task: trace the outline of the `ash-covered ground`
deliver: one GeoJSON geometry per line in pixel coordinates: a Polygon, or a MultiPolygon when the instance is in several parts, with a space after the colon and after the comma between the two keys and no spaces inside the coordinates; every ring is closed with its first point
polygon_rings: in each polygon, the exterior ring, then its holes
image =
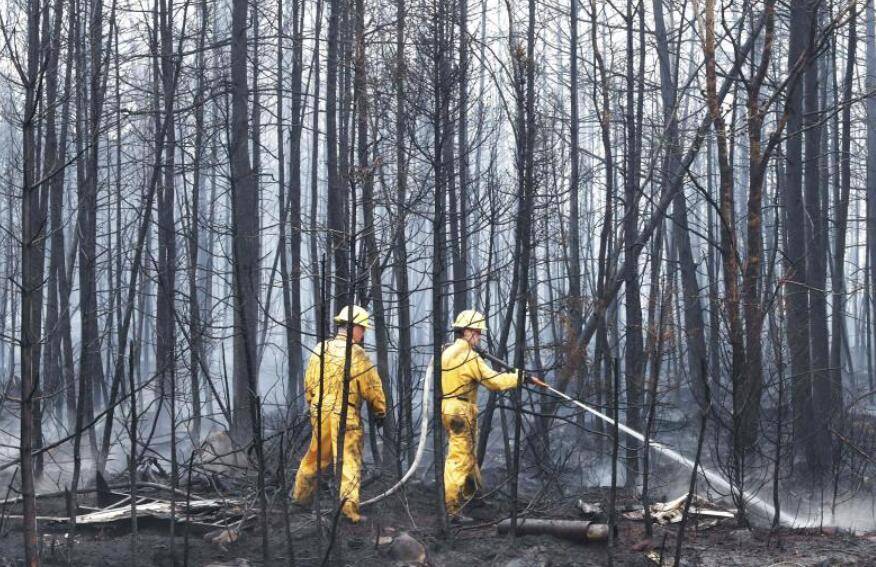
{"type": "MultiPolygon", "coordinates": [[[[396,495],[364,511],[369,518],[357,526],[341,521],[335,525],[328,497],[324,501],[323,539],[318,537],[314,511],[292,506],[289,516],[289,539],[277,492],[270,499],[271,510],[267,517],[267,561],[263,561],[263,533],[258,519],[254,519],[235,542],[224,544],[205,542],[203,531],[177,523],[172,553],[168,521],[141,521],[133,558],[130,521],[103,526],[79,527],[71,539],[68,526],[40,521],[43,564],[47,565],[104,566],[238,565],[290,565],[290,546],[296,565],[429,565],[438,566],[489,565],[513,567],[610,564],[640,566],[673,565],[679,524],[656,525],[652,537],[646,537],[643,523],[620,518],[613,547],[606,542],[577,543],[549,536],[498,536],[495,524],[509,515],[508,483],[488,486],[485,498],[467,510],[476,522],[465,527],[453,527],[443,537],[438,530],[434,489],[418,480],[396,495]]],[[[739,527],[734,519],[712,525],[691,520],[687,526],[681,553],[682,565],[718,566],[876,565],[876,535],[832,528],[795,530],[739,527]]],[[[532,494],[530,483],[524,483],[521,507],[526,518],[582,519],[578,500],[608,507],[610,489],[568,490],[555,487],[532,494]]],[[[1,566],[19,565],[23,558],[18,504],[5,507],[0,536],[1,566]]],[[[65,516],[64,497],[40,498],[38,506],[39,516],[65,516]]],[[[618,511],[636,509],[637,499],[622,488],[617,494],[618,511]]],[[[376,494],[391,483],[380,479],[367,483],[365,495],[376,494]]],[[[94,493],[80,497],[81,506],[97,506],[94,493]]],[[[488,485],[499,471],[485,470],[488,485]]],[[[139,493],[167,497],[144,488],[139,493]]],[[[229,490],[224,497],[236,496],[229,490]]]]}
{"type": "MultiPolygon", "coordinates": [[[[64,495],[40,497],[37,503],[43,564],[87,566],[178,565],[205,566],[290,565],[290,548],[296,565],[490,565],[510,567],[580,565],[673,565],[680,524],[655,525],[652,536],[646,535],[644,522],[624,518],[624,512],[641,510],[641,484],[635,489],[623,488],[626,478],[622,459],[616,471],[617,528],[615,542],[575,542],[551,536],[513,536],[497,534],[497,524],[510,516],[511,492],[504,448],[497,434],[489,449],[483,470],[484,488],[479,499],[465,511],[476,520],[472,525],[453,526],[443,535],[438,527],[432,453],[429,449],[413,481],[393,496],[362,511],[369,517],[358,526],[335,520],[331,495],[324,491],[321,535],[313,510],[291,505],[278,472],[285,466],[287,492],[309,433],[306,422],[295,424],[285,442],[283,461],[278,436],[272,433],[266,445],[267,529],[261,527],[253,455],[234,452],[226,435],[213,432],[209,451],[179,445],[178,506],[188,491],[197,498],[241,501],[251,517],[235,542],[209,542],[208,530],[179,517],[171,539],[169,520],[139,518],[136,542],[132,542],[130,519],[70,529],[64,495]],[[284,510],[288,508],[288,534],[284,510]]],[[[770,529],[770,518],[748,513],[745,527],[732,518],[718,521],[691,517],[686,526],[680,556],[682,565],[723,566],[876,565],[876,520],[869,478],[853,484],[842,478],[835,492],[811,488],[782,477],[782,508],[808,527],[770,529]]],[[[524,518],[606,521],[610,503],[612,472],[605,439],[572,433],[556,437],[549,467],[533,458],[533,451],[523,451],[518,506],[524,518]],[[584,516],[579,501],[602,509],[593,516],[584,516]]],[[[169,443],[158,434],[138,460],[138,478],[155,486],[140,486],[137,495],[168,502],[169,443]]],[[[650,502],[665,502],[686,494],[691,473],[672,463],[656,458],[650,464],[650,502]]],[[[20,564],[23,559],[20,503],[0,506],[0,567],[20,564]]],[[[46,471],[36,490],[40,495],[56,492],[69,484],[73,457],[68,443],[46,454],[46,471]]],[[[395,482],[395,472],[378,473],[367,449],[362,500],[381,493],[395,482]]],[[[111,460],[107,480],[120,493],[128,493],[124,443],[118,444],[111,460]]],[[[734,510],[733,499],[700,480],[696,492],[719,509],[734,510]]],[[[16,497],[17,478],[13,467],[0,472],[0,499],[16,497]]],[[[92,490],[96,479],[87,444],[83,443],[82,489],[92,490]]],[[[762,498],[771,502],[769,468],[748,480],[762,498]]],[[[102,506],[94,490],[79,496],[80,515],[102,506]]],[[[677,446],[693,446],[696,440],[680,430],[673,435],[677,446]]],[[[721,468],[708,454],[703,458],[714,471],[721,468]]],[[[326,492],[333,483],[329,474],[325,477],[326,492]]]]}

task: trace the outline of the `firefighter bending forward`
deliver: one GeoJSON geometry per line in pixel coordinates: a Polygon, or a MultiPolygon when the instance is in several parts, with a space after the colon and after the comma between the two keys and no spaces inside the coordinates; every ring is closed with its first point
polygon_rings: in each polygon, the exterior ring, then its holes
{"type": "Polygon", "coordinates": [[[481,484],[480,472],[475,454],[475,445],[477,437],[477,396],[478,384],[482,384],[490,390],[497,391],[512,389],[518,386],[517,372],[496,373],[474,349],[478,344],[482,334],[487,332],[485,316],[474,310],[464,310],[458,314],[453,324],[455,341],[442,352],[442,422],[448,438],[448,450],[444,468],[445,502],[447,511],[453,523],[464,523],[472,520],[461,514],[462,507],[472,499],[481,484]]]}
{"type": "Polygon", "coordinates": [[[294,501],[304,505],[311,502],[315,489],[317,470],[327,470],[330,463],[336,463],[338,452],[338,436],[342,405],[344,369],[347,344],[347,324],[352,316],[352,340],[347,420],[340,485],[341,497],[344,501],[342,512],[352,523],[358,523],[362,518],[359,513],[359,501],[363,440],[363,429],[360,411],[363,400],[367,402],[376,425],[381,428],[386,412],[386,403],[381,381],[376,368],[361,345],[365,332],[370,326],[370,316],[366,310],[358,306],[347,306],[335,318],[337,333],[335,337],[317,346],[309,361],[305,374],[305,397],[310,409],[310,418],[313,431],[309,447],[299,466],[293,492],[294,501]],[[320,396],[320,381],[321,365],[323,388],[320,396]],[[320,359],[325,352],[324,363],[320,359]],[[318,420],[321,416],[321,429],[318,420]]]}

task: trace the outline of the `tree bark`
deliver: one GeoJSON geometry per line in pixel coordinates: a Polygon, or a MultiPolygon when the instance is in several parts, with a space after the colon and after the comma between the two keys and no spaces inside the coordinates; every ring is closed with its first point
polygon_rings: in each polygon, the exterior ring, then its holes
{"type": "MultiPolygon", "coordinates": [[[[819,97],[819,66],[816,60],[809,60],[804,82],[804,129],[806,133],[804,152],[804,204],[807,232],[806,275],[809,297],[809,328],[811,351],[812,413],[809,417],[813,428],[813,437],[807,445],[812,448],[810,470],[820,474],[831,470],[832,438],[830,431],[833,407],[829,401],[832,395],[830,383],[829,360],[829,339],[827,323],[826,281],[827,231],[825,215],[822,205],[822,192],[828,189],[821,184],[820,169],[822,146],[821,107],[819,97]]],[[[810,0],[806,10],[805,29],[812,42],[819,25],[820,0],[810,0]]]]}
{"type": "MultiPolygon", "coordinates": [[[[176,334],[175,315],[176,276],[175,185],[175,159],[176,143],[175,126],[173,120],[167,127],[164,141],[162,179],[159,184],[157,220],[158,244],[158,261],[157,265],[158,289],[156,300],[156,357],[160,394],[162,399],[159,408],[170,405],[170,393],[175,386],[176,375],[175,368],[176,334]]],[[[174,97],[174,61],[172,57],[172,26],[173,0],[160,0],[155,25],[158,31],[160,44],[158,53],[162,99],[174,97]]],[[[163,429],[168,423],[165,416],[158,423],[163,429]]]]}
{"type": "MultiPolygon", "coordinates": [[[[320,96],[320,43],[323,15],[323,0],[317,0],[316,11],[313,56],[311,65],[314,70],[314,86],[312,118],[311,128],[312,132],[310,163],[310,238],[309,242],[314,312],[314,328],[319,329],[324,325],[328,328],[328,318],[330,305],[323,309],[321,292],[322,286],[320,279],[319,240],[320,236],[317,226],[319,207],[319,170],[320,96]]],[[[330,118],[327,112],[326,121],[330,118]]]]}
{"type": "Polygon", "coordinates": [[[247,64],[247,0],[232,0],[231,75],[231,107],[230,160],[233,234],[234,356],[234,429],[238,443],[245,444],[252,440],[255,426],[255,401],[258,395],[258,381],[256,367],[256,344],[258,313],[260,247],[259,243],[258,196],[255,175],[250,163],[249,144],[247,64]]]}
{"type": "MultiPolygon", "coordinates": [[[[204,108],[205,80],[206,68],[204,50],[208,25],[209,9],[205,0],[201,0],[199,8],[201,19],[198,39],[199,51],[197,58],[197,83],[194,102],[195,136],[194,142],[193,175],[190,216],[190,229],[188,237],[189,321],[190,363],[192,407],[192,433],[193,441],[196,445],[200,443],[202,408],[201,398],[200,369],[204,354],[202,337],[201,306],[199,283],[200,222],[203,178],[204,108]]],[[[211,292],[206,288],[203,293],[207,295],[211,292]]]]}
{"type": "MultiPolygon", "coordinates": [[[[448,103],[446,82],[449,78],[447,56],[446,32],[447,20],[446,3],[441,0],[432,3],[435,10],[434,31],[431,48],[434,97],[431,120],[433,132],[432,160],[435,171],[432,234],[432,267],[431,271],[432,285],[431,296],[432,318],[431,322],[433,375],[434,385],[432,414],[436,420],[441,416],[442,400],[442,369],[441,358],[445,333],[445,240],[446,167],[443,148],[447,133],[443,130],[445,107],[448,103]]],[[[436,423],[433,428],[434,476],[436,487],[436,512],[439,518],[439,531],[447,533],[447,518],[444,500],[444,441],[443,428],[436,423]]]]}
{"type": "Polygon", "coordinates": [[[841,143],[839,153],[840,182],[839,197],[836,203],[836,235],[834,255],[834,268],[832,276],[833,297],[831,323],[832,323],[830,361],[831,377],[831,410],[836,419],[842,421],[842,413],[837,411],[842,405],[843,390],[842,351],[849,346],[845,337],[845,318],[846,300],[845,267],[849,204],[851,188],[851,110],[853,99],[854,69],[856,60],[858,39],[857,24],[858,11],[856,2],[851,2],[849,18],[849,33],[846,68],[843,81],[842,122],[841,143]]]}
{"type": "MultiPolygon", "coordinates": [[[[638,205],[640,192],[639,185],[641,160],[642,90],[644,75],[644,40],[640,41],[639,63],[638,74],[634,69],[636,53],[634,49],[634,25],[637,13],[641,15],[642,6],[638,5],[634,8],[633,0],[628,0],[626,15],[626,75],[625,110],[626,172],[624,188],[625,213],[623,218],[624,252],[625,258],[634,255],[633,249],[638,235],[638,205]]],[[[624,367],[627,405],[626,416],[630,426],[641,431],[641,415],[643,388],[644,359],[642,329],[642,310],[638,262],[626,262],[624,275],[625,285],[625,314],[626,328],[625,361],[624,367]]],[[[628,472],[625,486],[634,488],[639,470],[638,444],[631,441],[627,447],[628,472]]],[[[644,33],[642,26],[639,33],[644,33]]]]}
{"type": "MultiPolygon", "coordinates": [[[[97,262],[96,237],[98,204],[99,146],[105,84],[103,42],[103,0],[97,0],[89,12],[90,18],[88,34],[88,62],[87,99],[81,91],[86,87],[84,76],[77,77],[81,80],[80,91],[82,98],[77,114],[82,130],[79,143],[84,145],[86,135],[89,146],[81,148],[86,159],[80,159],[81,168],[79,173],[81,182],[77,183],[78,198],[79,262],[79,293],[81,318],[80,363],[80,387],[86,390],[83,400],[85,406],[79,410],[89,422],[94,416],[94,393],[96,386],[104,381],[101,351],[101,340],[98,322],[97,285],[96,276],[97,262]],[[87,100],[89,107],[86,118],[84,107],[87,100]]],[[[84,47],[80,49],[80,69],[83,76],[86,72],[84,47]]],[[[92,450],[96,451],[96,440],[93,429],[88,431],[92,450]]]]}
{"type": "Polygon", "coordinates": [[[334,260],[334,280],[335,312],[339,312],[341,308],[349,303],[346,293],[348,276],[347,271],[348,260],[346,251],[345,204],[346,189],[340,176],[338,161],[338,93],[339,21],[342,4],[342,0],[329,0],[329,17],[327,45],[326,105],[325,118],[326,129],[328,194],[327,209],[328,238],[327,247],[334,260]]]}
{"type": "Polygon", "coordinates": [[[397,212],[393,246],[394,276],[397,292],[399,337],[397,367],[398,390],[400,399],[399,404],[398,430],[399,440],[399,462],[401,463],[402,448],[406,448],[408,460],[412,461],[414,457],[413,434],[413,399],[412,354],[410,296],[406,242],[407,236],[407,204],[408,156],[405,141],[407,136],[406,105],[406,61],[405,57],[407,8],[404,0],[396,0],[396,47],[394,80],[395,96],[395,145],[396,167],[395,207],[397,212]]]}
{"type": "MultiPolygon", "coordinates": [[[[286,189],[284,151],[284,143],[278,143],[279,203],[281,212],[280,233],[280,254],[287,356],[287,404],[297,409],[302,386],[303,362],[301,347],[301,191],[300,149],[302,130],[302,58],[301,1],[292,0],[292,27],[293,49],[290,120],[289,131],[289,172],[288,195],[286,189]],[[286,235],[287,215],[289,226],[288,245],[286,235]]],[[[283,112],[284,102],[282,72],[284,61],[282,36],[285,32],[282,25],[283,1],[278,0],[279,28],[277,64],[278,74],[277,94],[278,140],[284,140],[283,112]]]]}
{"type": "MultiPolygon", "coordinates": [[[[46,187],[42,190],[49,203],[51,233],[46,234],[45,239],[50,241],[50,255],[47,279],[47,297],[45,331],[46,335],[46,344],[43,354],[44,384],[52,408],[60,418],[63,402],[62,392],[64,385],[62,377],[60,320],[62,316],[59,312],[58,267],[64,262],[63,228],[61,221],[61,213],[63,193],[63,183],[56,189],[55,176],[63,178],[68,112],[67,96],[62,110],[60,144],[57,132],[57,111],[58,79],[61,44],[61,32],[65,4],[60,0],[55,0],[51,20],[51,35],[49,36],[49,15],[47,11],[43,20],[44,45],[48,52],[45,75],[46,91],[45,140],[42,177],[46,187]],[[60,238],[56,238],[55,233],[60,233],[60,238]],[[56,215],[54,208],[59,208],[56,215]]],[[[69,81],[65,81],[65,93],[69,92],[69,81]]]]}
{"type": "MultiPolygon", "coordinates": [[[[570,336],[570,344],[574,344],[581,327],[583,316],[581,277],[580,216],[579,207],[580,176],[579,105],[578,40],[578,10],[579,0],[570,0],[570,38],[569,42],[570,60],[570,156],[568,250],[568,271],[569,285],[568,301],[570,336]]],[[[579,357],[571,355],[567,361],[567,367],[564,372],[571,375],[577,369],[568,364],[579,357]]]]}
{"type": "Polygon", "coordinates": [[[468,26],[468,0],[458,0],[459,36],[459,62],[457,71],[459,85],[458,106],[459,110],[457,131],[458,141],[458,209],[459,248],[457,257],[454,262],[454,280],[457,286],[454,296],[454,307],[457,312],[468,308],[472,292],[469,277],[469,261],[471,242],[469,231],[470,197],[469,163],[470,153],[468,134],[469,76],[469,60],[470,40],[468,26]]]}
{"type": "MultiPolygon", "coordinates": [[[[809,303],[805,263],[806,252],[805,215],[803,203],[802,134],[804,110],[803,103],[803,89],[796,85],[791,85],[788,95],[789,108],[788,135],[785,152],[786,162],[786,190],[784,194],[785,222],[787,233],[787,248],[784,255],[786,287],[788,344],[790,353],[791,373],[794,377],[792,391],[794,444],[798,451],[808,453],[809,437],[812,404],[811,395],[809,319],[809,303]]],[[[791,4],[788,55],[788,65],[789,71],[804,55],[809,43],[806,25],[807,0],[793,0],[791,4]]]]}
{"type": "Polygon", "coordinates": [[[37,109],[39,97],[41,64],[40,28],[41,2],[32,1],[27,6],[27,52],[26,69],[20,77],[25,87],[25,106],[22,124],[23,191],[21,209],[21,328],[20,350],[21,384],[20,435],[19,445],[21,465],[21,491],[23,498],[23,546],[26,567],[35,567],[40,564],[35,500],[33,446],[36,434],[34,425],[36,397],[39,393],[40,369],[40,343],[42,316],[42,272],[41,241],[44,237],[44,220],[40,218],[40,184],[35,182],[38,171],[37,158],[36,124],[38,119],[37,109]]]}

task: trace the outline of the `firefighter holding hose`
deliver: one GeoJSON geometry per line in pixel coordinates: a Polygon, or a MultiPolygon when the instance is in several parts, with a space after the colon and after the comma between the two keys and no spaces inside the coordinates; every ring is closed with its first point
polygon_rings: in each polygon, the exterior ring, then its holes
{"type": "MultiPolygon", "coordinates": [[[[485,315],[470,309],[459,312],[452,325],[455,336],[455,341],[444,349],[441,360],[442,410],[442,423],[447,434],[448,448],[444,469],[445,501],[446,508],[452,523],[467,523],[472,520],[461,513],[462,508],[473,498],[481,483],[480,471],[474,451],[477,435],[477,395],[479,383],[492,391],[503,391],[518,387],[518,373],[514,371],[499,373],[493,370],[475,349],[479,344],[482,334],[487,332],[485,315]]],[[[534,381],[530,376],[527,381],[534,381]]]]}
{"type": "Polygon", "coordinates": [[[355,524],[364,518],[359,513],[363,435],[362,421],[360,412],[363,401],[367,402],[376,425],[382,427],[386,412],[386,403],[381,381],[376,368],[361,345],[366,331],[371,327],[369,313],[360,306],[347,306],[334,318],[338,331],[335,337],[318,345],[310,359],[305,374],[305,398],[310,408],[310,418],[313,431],[309,447],[299,466],[293,492],[293,499],[303,506],[311,502],[315,489],[317,471],[326,469],[330,463],[337,463],[340,421],[343,404],[344,375],[347,352],[347,328],[352,319],[352,328],[348,395],[346,401],[348,405],[345,436],[343,446],[343,464],[340,476],[340,494],[344,502],[342,509],[344,516],[355,524]]]}

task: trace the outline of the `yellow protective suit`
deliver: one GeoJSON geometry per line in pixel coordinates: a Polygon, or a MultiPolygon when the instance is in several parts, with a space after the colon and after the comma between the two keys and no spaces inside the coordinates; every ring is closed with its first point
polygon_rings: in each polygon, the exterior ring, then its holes
{"type": "MultiPolygon", "coordinates": [[[[315,490],[317,470],[325,470],[336,461],[338,453],[338,437],[342,407],[344,366],[346,347],[346,338],[342,333],[336,337],[317,346],[309,361],[305,374],[305,398],[310,407],[310,417],[313,431],[309,447],[301,461],[296,477],[292,498],[305,505],[311,501],[315,490]],[[322,372],[322,393],[320,393],[321,357],[322,347],[326,350],[322,372]],[[318,420],[321,416],[321,427],[318,420]]],[[[384,417],[386,412],[386,401],[377,369],[361,346],[353,344],[351,351],[350,377],[342,472],[340,476],[341,497],[346,499],[341,511],[353,522],[359,522],[359,501],[363,440],[362,422],[360,412],[362,401],[366,401],[375,416],[384,417]]]]}
{"type": "Polygon", "coordinates": [[[516,372],[496,373],[464,339],[458,339],[442,352],[442,422],[448,437],[448,450],[444,468],[445,502],[448,513],[456,516],[462,507],[472,498],[482,483],[475,453],[475,445],[477,437],[477,389],[479,383],[494,391],[500,391],[518,387],[518,377],[516,372]]]}

